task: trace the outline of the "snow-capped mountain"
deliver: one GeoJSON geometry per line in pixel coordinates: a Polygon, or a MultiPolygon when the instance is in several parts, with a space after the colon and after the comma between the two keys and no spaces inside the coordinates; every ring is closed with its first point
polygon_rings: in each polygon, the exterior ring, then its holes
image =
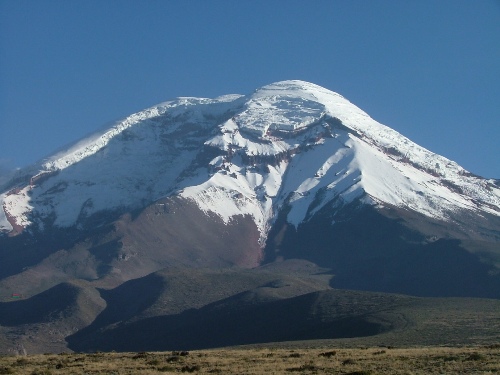
{"type": "Polygon", "coordinates": [[[165,102],[135,114],[18,173],[5,187],[0,197],[0,278],[9,276],[9,288],[29,278],[31,294],[67,279],[99,280],[114,285],[170,266],[193,267],[257,266],[292,258],[303,258],[331,271],[335,286],[428,295],[464,295],[500,297],[500,187],[497,180],[489,180],[471,174],[451,160],[428,151],[392,129],[381,124],[337,93],[303,81],[282,81],[259,88],[250,95],[229,95],[212,99],[187,97],[165,102]]]}
{"type": "Polygon", "coordinates": [[[78,226],[85,219],[101,211],[134,209],[143,207],[160,198],[175,194],[194,201],[203,211],[214,213],[227,222],[238,215],[250,215],[257,224],[263,243],[278,211],[286,204],[290,206],[286,221],[296,226],[310,217],[328,203],[346,204],[358,198],[371,205],[387,204],[412,210],[436,219],[451,220],[461,211],[466,210],[500,216],[500,189],[494,182],[472,175],[455,163],[419,146],[395,131],[379,123],[340,95],[313,84],[300,81],[284,81],[262,87],[249,96],[231,95],[213,99],[183,98],[163,103],[132,115],[104,131],[78,142],[69,149],[59,153],[20,173],[12,185],[1,196],[0,229],[5,232],[19,232],[32,225],[43,228],[47,224],[62,227],[78,226]]]}

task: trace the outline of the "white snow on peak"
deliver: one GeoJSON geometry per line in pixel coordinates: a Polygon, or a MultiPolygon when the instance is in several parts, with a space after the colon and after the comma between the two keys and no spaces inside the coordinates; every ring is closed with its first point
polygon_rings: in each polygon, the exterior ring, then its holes
{"type": "Polygon", "coordinates": [[[174,100],[161,103],[157,105],[131,115],[117,122],[111,127],[105,130],[91,135],[79,141],[68,149],[60,152],[48,158],[42,162],[41,168],[48,171],[59,170],[66,168],[87,157],[94,154],[106,146],[112,139],[125,130],[137,124],[153,118],[156,118],[168,112],[174,116],[188,111],[195,108],[199,110],[193,114],[200,116],[204,114],[213,114],[220,112],[211,104],[223,104],[233,102],[242,96],[240,95],[226,95],[215,99],[185,97],[181,97],[174,100]],[[205,113],[203,108],[212,105],[205,113]]]}
{"type": "Polygon", "coordinates": [[[325,106],[319,98],[327,98],[332,101],[336,99],[346,101],[340,95],[313,84],[302,81],[283,81],[262,87],[249,96],[244,110],[237,115],[234,119],[238,124],[240,128],[254,133],[260,136],[264,136],[269,131],[277,130],[280,131],[296,131],[306,127],[318,121],[324,115],[326,110],[325,106]]]}
{"type": "MultiPolygon", "coordinates": [[[[482,179],[469,174],[454,162],[420,147],[394,130],[379,123],[340,95],[311,83],[296,80],[278,82],[262,87],[247,97],[241,111],[229,120],[219,126],[220,133],[204,143],[230,153],[239,152],[248,156],[267,156],[292,155],[289,162],[281,162],[280,174],[273,181],[280,180],[279,195],[268,194],[268,189],[275,191],[275,186],[269,188],[265,183],[257,187],[261,195],[273,197],[273,209],[277,209],[286,201],[291,207],[287,220],[297,226],[334,198],[339,198],[345,203],[368,194],[366,201],[373,203],[382,202],[401,207],[407,207],[431,217],[448,220],[453,213],[460,209],[481,210],[499,216],[498,188],[482,179]],[[330,119],[337,119],[344,128],[333,125],[333,138],[321,138],[325,128],[332,128],[330,119]],[[312,148],[303,152],[304,146],[312,148]]],[[[269,205],[266,201],[257,211],[264,212],[269,205]]],[[[260,180],[264,180],[267,173],[261,173],[260,180]]],[[[217,212],[215,202],[210,211],[217,212]]],[[[273,216],[269,212],[264,218],[273,216]]]]}
{"type": "Polygon", "coordinates": [[[166,102],[131,115],[107,129],[82,140],[63,152],[58,153],[39,164],[28,184],[0,195],[0,231],[12,230],[12,224],[24,226],[55,214],[54,226],[73,226],[82,219],[100,211],[143,206],[161,197],[176,194],[192,200],[205,212],[217,215],[227,223],[240,214],[252,217],[260,231],[264,243],[269,227],[282,207],[289,206],[287,221],[297,226],[329,203],[344,204],[360,198],[367,204],[387,204],[412,209],[430,217],[451,220],[454,212],[466,209],[500,216],[500,189],[492,182],[470,174],[455,163],[419,146],[395,131],[379,123],[339,94],[308,82],[293,80],[274,83],[260,88],[250,95],[226,95],[214,99],[185,97],[166,102]]]}
{"type": "Polygon", "coordinates": [[[285,80],[266,85],[256,90],[250,97],[254,99],[274,97],[298,97],[312,101],[318,101],[318,97],[322,95],[333,96],[346,100],[341,95],[318,85],[308,82],[300,80],[285,80]]]}

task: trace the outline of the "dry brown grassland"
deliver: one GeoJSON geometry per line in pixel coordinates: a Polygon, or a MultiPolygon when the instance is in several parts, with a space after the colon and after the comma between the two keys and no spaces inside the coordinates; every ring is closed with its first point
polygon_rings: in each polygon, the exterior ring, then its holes
{"type": "Polygon", "coordinates": [[[66,374],[163,374],[175,373],[224,374],[347,374],[355,375],[376,374],[500,374],[500,344],[488,346],[455,348],[445,347],[404,348],[390,348],[384,347],[357,349],[316,348],[312,349],[288,349],[276,348],[203,350],[187,352],[94,353],[90,354],[70,353],[18,356],[0,356],[0,374],[26,374],[33,375],[66,374]]]}

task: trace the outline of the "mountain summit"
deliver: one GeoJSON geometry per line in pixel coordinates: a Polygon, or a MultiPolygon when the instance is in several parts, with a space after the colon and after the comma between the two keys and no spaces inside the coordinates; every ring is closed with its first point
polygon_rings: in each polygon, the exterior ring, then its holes
{"type": "MultiPolygon", "coordinates": [[[[452,161],[426,150],[392,129],[379,123],[340,95],[312,83],[290,80],[263,86],[250,95],[227,95],[213,99],[185,97],[165,102],[129,116],[111,127],[79,141],[69,148],[19,172],[5,187],[0,197],[1,255],[5,260],[0,267],[0,276],[16,275],[28,266],[54,264],[53,255],[63,250],[68,258],[81,251],[89,265],[65,270],[61,278],[113,279],[117,283],[173,265],[204,267],[233,265],[250,267],[291,258],[305,259],[332,270],[339,286],[430,294],[432,287],[416,288],[423,275],[414,275],[411,282],[406,279],[400,266],[435,255],[446,264],[445,252],[455,253],[457,272],[467,264],[474,265],[473,278],[498,277],[500,253],[500,188],[497,181],[473,175],[452,161]],[[356,277],[347,273],[368,270],[374,274],[372,281],[366,274],[356,277]]],[[[454,282],[442,284],[436,294],[492,295],[494,289],[487,280],[475,281],[457,292],[454,282]]],[[[439,278],[439,272],[427,276],[429,281],[439,278]]]]}
{"type": "Polygon", "coordinates": [[[362,197],[367,204],[387,204],[416,211],[432,218],[451,220],[463,209],[500,216],[500,190],[494,181],[474,176],[456,164],[417,145],[395,131],[377,122],[340,95],[313,84],[301,81],[283,81],[262,87],[249,96],[230,95],[215,99],[183,98],[167,102],[129,116],[109,129],[78,142],[68,150],[58,153],[21,173],[7,191],[1,196],[3,211],[0,217],[0,228],[5,231],[24,228],[32,224],[40,226],[50,217],[54,217],[53,226],[68,227],[103,210],[141,207],[163,197],[175,194],[192,199],[205,211],[217,214],[226,221],[237,215],[252,215],[264,240],[276,211],[286,203],[292,207],[286,220],[296,226],[333,199],[344,204],[362,197]]]}

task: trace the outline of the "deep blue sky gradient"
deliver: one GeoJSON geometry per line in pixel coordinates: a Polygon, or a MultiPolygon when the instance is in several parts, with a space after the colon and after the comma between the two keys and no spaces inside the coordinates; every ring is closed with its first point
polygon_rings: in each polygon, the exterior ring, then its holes
{"type": "Polygon", "coordinates": [[[119,118],[177,96],[213,97],[231,93],[246,94],[263,85],[284,79],[300,79],[318,84],[341,94],[377,120],[393,128],[424,147],[456,161],[471,172],[488,177],[500,178],[500,0],[494,0],[350,0],[282,0],[141,0],[0,0],[0,166],[25,166],[119,118]]]}

